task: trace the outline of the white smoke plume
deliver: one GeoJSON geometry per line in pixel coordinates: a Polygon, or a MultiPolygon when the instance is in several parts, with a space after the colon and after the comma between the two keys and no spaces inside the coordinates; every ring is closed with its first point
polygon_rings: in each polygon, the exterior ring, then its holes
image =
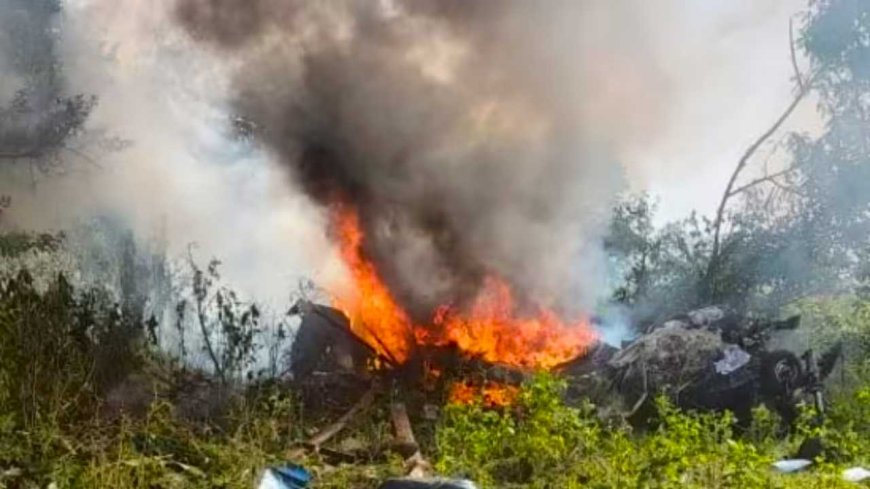
{"type": "MultiPolygon", "coordinates": [[[[22,226],[57,227],[77,217],[109,211],[126,219],[144,236],[163,228],[174,253],[196,241],[203,253],[223,258],[228,276],[253,295],[279,299],[301,275],[328,282],[339,272],[326,231],[327,218],[306,171],[304,154],[315,143],[343,151],[340,170],[359,171],[345,180],[365,187],[365,205],[374,210],[368,224],[377,237],[378,255],[397,288],[413,300],[439,300],[480,267],[498,272],[536,298],[570,308],[589,308],[606,292],[600,242],[614,197],[632,180],[643,186],[650,178],[649,161],[672,168],[672,162],[645,156],[645,151],[663,147],[669,157],[674,151],[672,122],[678,119],[680,62],[704,57],[704,46],[686,46],[682,38],[684,2],[538,2],[357,2],[72,0],[64,4],[61,26],[64,69],[72,91],[96,94],[101,101],[87,124],[132,141],[127,150],[98,155],[100,170],[87,165],[74,175],[44,179],[33,189],[27,171],[13,171],[0,182],[0,192],[14,195],[15,211],[9,215],[22,226]],[[237,114],[252,120],[260,145],[234,137],[232,121],[237,114]]],[[[743,1],[740,18],[750,27],[772,9],[743,1]]],[[[783,18],[782,60],[787,63],[786,22],[783,18]]],[[[795,1],[780,0],[777,12],[788,10],[795,1]]],[[[664,188],[671,195],[685,195],[686,188],[664,188]]],[[[9,84],[4,76],[0,96],[9,84]]]]}

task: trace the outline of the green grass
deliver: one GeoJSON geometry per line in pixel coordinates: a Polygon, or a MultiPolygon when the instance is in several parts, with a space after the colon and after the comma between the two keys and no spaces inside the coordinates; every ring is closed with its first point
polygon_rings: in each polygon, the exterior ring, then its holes
{"type": "Polygon", "coordinates": [[[494,412],[477,405],[448,407],[438,431],[437,468],[447,473],[465,473],[489,488],[609,488],[632,487],[657,488],[746,488],[851,487],[837,478],[840,471],[848,465],[865,461],[870,456],[868,405],[870,390],[865,389],[838,399],[827,423],[822,427],[810,427],[809,421],[802,423],[792,437],[777,438],[778,420],[763,408],[756,409],[753,426],[741,436],[734,432],[734,418],[730,414],[684,413],[675,408],[663,397],[657,400],[658,415],[650,429],[636,433],[626,424],[598,420],[591,404],[576,409],[562,403],[563,382],[545,375],[526,386],[520,401],[510,412],[494,412]],[[772,462],[793,452],[804,438],[811,435],[821,436],[833,457],[829,460],[820,460],[820,468],[803,475],[781,475],[770,470],[772,462]]]}
{"type": "MultiPolygon", "coordinates": [[[[301,463],[313,471],[317,488],[375,488],[383,478],[404,473],[398,456],[389,452],[391,438],[386,396],[344,431],[335,446],[351,439],[364,448],[356,464],[331,464],[313,455],[295,455],[290,451],[324,421],[307,410],[294,393],[272,381],[235,389],[220,417],[192,422],[172,399],[173,379],[183,377],[178,366],[142,342],[145,330],[98,291],[75,291],[59,276],[46,292],[37,292],[25,273],[0,285],[0,488],[44,488],[53,483],[58,488],[252,488],[266,465],[287,462],[301,463]],[[130,374],[153,380],[154,400],[140,416],[106,416],[108,392],[130,374]]],[[[657,402],[658,414],[648,430],[634,430],[622,421],[598,419],[593,405],[570,406],[563,403],[564,381],[544,375],[525,384],[518,402],[507,410],[489,410],[478,404],[445,407],[437,421],[416,424],[425,454],[443,476],[468,476],[485,488],[804,488],[853,487],[838,479],[843,467],[870,463],[870,389],[866,374],[855,368],[854,382],[836,392],[826,424],[819,427],[804,422],[791,437],[778,437],[778,420],[768,411],[758,408],[750,430],[736,434],[732,416],[681,412],[662,399],[657,402]],[[771,462],[794,451],[805,436],[822,436],[830,450],[815,469],[799,475],[778,475],[770,469],[771,462]]],[[[862,335],[867,325],[855,318],[844,320],[850,335],[862,335]]]]}

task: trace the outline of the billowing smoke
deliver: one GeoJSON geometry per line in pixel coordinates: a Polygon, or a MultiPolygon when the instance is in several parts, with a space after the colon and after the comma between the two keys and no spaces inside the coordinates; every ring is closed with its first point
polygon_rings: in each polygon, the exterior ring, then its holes
{"type": "Polygon", "coordinates": [[[164,236],[172,257],[183,256],[189,243],[199,243],[198,258],[220,257],[226,277],[246,295],[282,302],[301,275],[326,284],[339,268],[323,231],[328,227],[328,205],[340,197],[359,207],[370,236],[369,251],[405,303],[421,307],[458,295],[470,298],[483,271],[500,273],[535,299],[583,309],[607,289],[597,243],[615,191],[622,187],[623,171],[638,189],[653,181],[674,218],[696,205],[710,207],[744,145],[790,97],[786,21],[805,1],[713,0],[696,5],[674,0],[651,3],[642,0],[431,2],[88,0],[55,0],[0,0],[0,106],[7,107],[19,89],[34,85],[16,64],[56,67],[59,96],[95,95],[99,102],[87,119],[85,137],[104,135],[131,142],[123,151],[105,152],[87,141],[79,148],[89,159],[65,150],[56,172],[40,174],[28,160],[0,160],[0,195],[12,195],[13,204],[0,226],[37,229],[70,227],[82,217],[109,214],[133,228],[138,237],[164,236]],[[253,130],[255,145],[234,133],[233,118],[248,119],[237,126],[253,130]]]}
{"type": "Polygon", "coordinates": [[[323,2],[179,0],[175,17],[193,37],[233,60],[231,92],[232,110],[252,126],[256,135],[292,172],[292,176],[312,199],[327,208],[340,203],[359,210],[366,237],[366,250],[402,303],[416,314],[428,314],[436,304],[472,299],[485,274],[494,273],[504,278],[526,297],[570,307],[587,307],[601,293],[599,239],[615,194],[623,185],[623,172],[612,146],[621,141],[653,131],[664,84],[641,40],[636,17],[611,4],[576,2],[431,1],[323,2]]]}
{"type": "MultiPolygon", "coordinates": [[[[195,243],[194,254],[201,265],[212,256],[224,261],[222,271],[230,283],[246,295],[282,308],[301,277],[317,279],[319,273],[329,273],[329,253],[319,216],[307,199],[287,183],[286,172],[233,133],[232,120],[224,105],[222,64],[208,56],[188,49],[178,30],[168,19],[168,6],[155,2],[64,1],[62,10],[46,13],[40,25],[26,24],[20,19],[32,19],[41,6],[56,1],[0,0],[0,62],[13,65],[11,70],[0,72],[0,96],[9,92],[6,107],[18,89],[33,86],[15,63],[18,59],[25,68],[52,65],[58,68],[58,88],[62,96],[93,95],[99,100],[87,120],[83,138],[69,140],[76,151],[60,150],[57,167],[41,172],[38,161],[0,158],[0,195],[11,195],[12,205],[0,221],[0,227],[52,231],[78,227],[95,216],[110,217],[109,221],[133,230],[143,245],[153,239],[163,241],[169,260],[186,260],[188,246],[195,243]],[[51,43],[54,52],[30,54],[18,50],[19,45],[34,46],[32,37],[51,43]],[[99,138],[125,141],[120,150],[105,150],[99,138]],[[20,28],[7,27],[16,21],[20,28]]],[[[94,244],[76,242],[70,245],[80,249],[94,244]]],[[[70,237],[85,233],[67,232],[70,237]]]]}

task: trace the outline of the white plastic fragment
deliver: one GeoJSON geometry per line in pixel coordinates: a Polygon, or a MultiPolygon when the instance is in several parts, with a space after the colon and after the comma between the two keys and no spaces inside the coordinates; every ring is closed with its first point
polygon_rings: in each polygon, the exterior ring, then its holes
{"type": "Polygon", "coordinates": [[[799,471],[811,465],[812,461],[804,459],[785,459],[772,463],[773,467],[778,471],[782,473],[790,473],[799,471]]]}
{"type": "Polygon", "coordinates": [[[721,375],[727,375],[746,365],[751,360],[751,355],[736,345],[727,345],[723,352],[724,358],[714,363],[716,372],[721,375]]]}
{"type": "Polygon", "coordinates": [[[692,311],[687,314],[692,324],[696,326],[708,326],[724,318],[726,313],[718,306],[710,306],[692,311]]]}
{"type": "Polygon", "coordinates": [[[862,467],[853,467],[843,471],[842,476],[843,480],[850,482],[861,482],[869,478],[870,478],[870,471],[862,467]]]}
{"type": "Polygon", "coordinates": [[[264,473],[257,488],[258,489],[283,489],[284,487],[282,483],[276,478],[272,471],[267,469],[264,473]]]}

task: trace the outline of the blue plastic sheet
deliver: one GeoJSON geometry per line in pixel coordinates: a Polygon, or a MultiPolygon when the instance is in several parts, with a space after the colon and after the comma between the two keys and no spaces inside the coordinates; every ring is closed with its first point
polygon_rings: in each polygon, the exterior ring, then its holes
{"type": "Polygon", "coordinates": [[[261,479],[258,489],[306,489],[311,479],[311,475],[307,470],[300,466],[289,464],[282,466],[268,468],[261,479]]]}

